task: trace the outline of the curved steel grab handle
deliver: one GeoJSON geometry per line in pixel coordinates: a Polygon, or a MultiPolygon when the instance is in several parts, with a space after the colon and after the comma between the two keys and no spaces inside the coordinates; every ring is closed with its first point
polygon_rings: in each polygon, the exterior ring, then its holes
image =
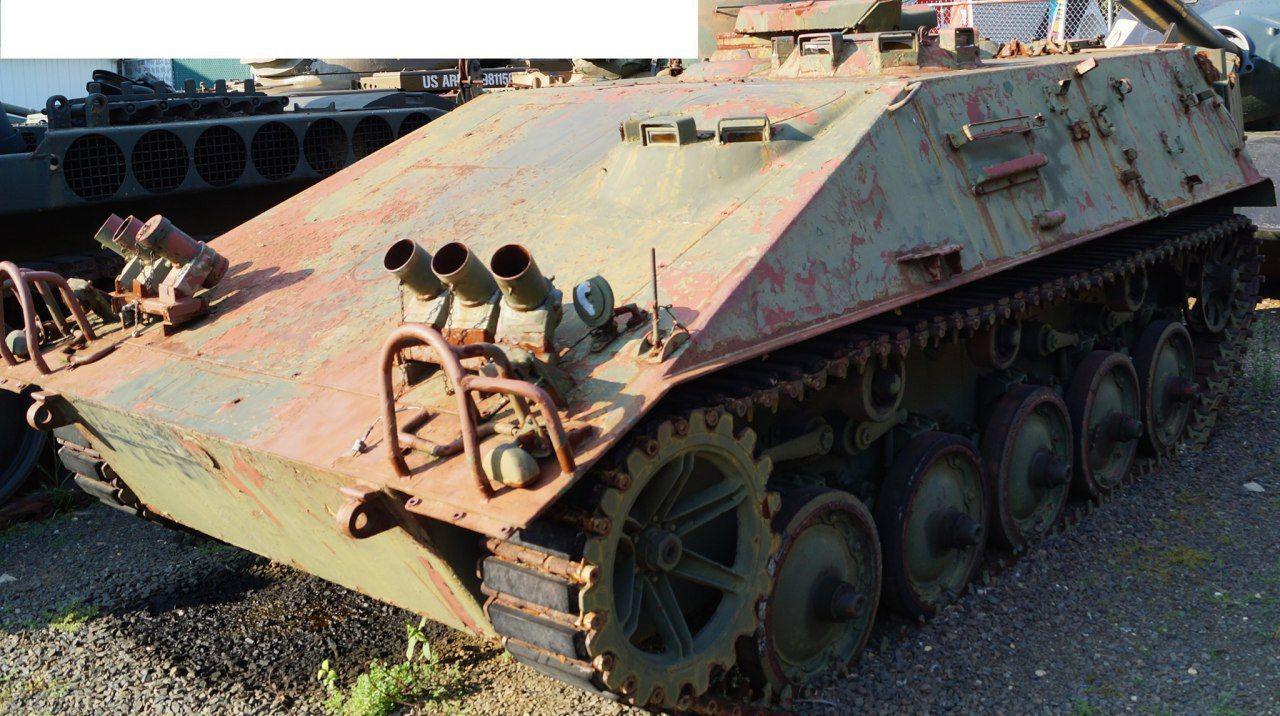
{"type": "MultiPolygon", "coordinates": [[[[53,272],[22,269],[10,261],[0,261],[0,270],[11,279],[22,310],[28,354],[40,373],[46,375],[52,372],[41,354],[34,307],[30,289],[30,283],[51,283],[58,288],[87,340],[93,340],[97,338],[78,300],[63,277],[53,272]]],[[[0,339],[0,354],[9,365],[17,365],[17,360],[4,342],[0,339]]],[[[3,290],[0,289],[0,305],[1,307],[3,290]]]]}
{"type": "Polygon", "coordinates": [[[479,451],[479,439],[470,391],[510,395],[518,413],[527,414],[526,400],[534,403],[545,420],[550,439],[561,469],[567,473],[574,472],[575,463],[562,422],[556,412],[550,395],[543,389],[530,383],[512,378],[510,365],[500,348],[492,344],[470,344],[458,347],[448,343],[437,330],[425,324],[403,324],[394,330],[383,345],[380,364],[383,419],[390,459],[395,473],[402,478],[412,474],[402,452],[396,413],[393,374],[394,360],[402,349],[422,345],[431,348],[439,365],[454,388],[464,453],[477,485],[486,498],[495,494],[484,472],[479,451]],[[486,356],[496,363],[503,378],[467,375],[462,368],[461,359],[486,356]]]}
{"type": "Polygon", "coordinates": [[[911,101],[922,85],[920,81],[915,81],[907,83],[903,88],[906,94],[895,101],[885,106],[887,112],[892,113],[900,109],[911,101]]]}

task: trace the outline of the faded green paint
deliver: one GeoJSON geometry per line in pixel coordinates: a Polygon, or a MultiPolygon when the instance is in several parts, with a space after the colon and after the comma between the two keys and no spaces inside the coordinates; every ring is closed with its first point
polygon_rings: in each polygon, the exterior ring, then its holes
{"type": "MultiPolygon", "coordinates": [[[[1228,111],[1209,99],[1185,108],[1182,99],[1210,89],[1187,48],[1130,48],[963,66],[936,44],[916,48],[921,65],[882,70],[877,35],[850,35],[827,57],[797,53],[775,60],[731,49],[677,77],[587,84],[488,94],[217,239],[233,268],[213,293],[213,315],[170,336],[144,333],[98,363],[40,378],[25,364],[4,374],[57,391],[75,406],[115,470],[153,508],[197,529],[450,622],[452,597],[483,631],[465,550],[434,555],[397,529],[362,542],[340,537],[332,517],[345,486],[389,486],[420,501],[411,506],[448,540],[446,523],[500,537],[534,519],[676,384],[1056,251],[1263,182],[1245,154],[1228,111]],[[527,489],[501,489],[490,500],[479,495],[464,459],[412,460],[410,478],[394,477],[381,439],[378,348],[402,317],[400,289],[380,264],[387,246],[407,237],[431,251],[461,240],[483,261],[509,241],[523,243],[562,290],[598,273],[609,280],[620,303],[649,300],[649,250],[658,253],[660,296],[691,335],[671,360],[656,364],[634,358],[644,328],[634,329],[597,354],[571,306],[556,338],[571,382],[565,418],[596,428],[577,449],[578,471],[567,476],[547,461],[542,478],[527,489]],[[688,116],[703,135],[691,144],[648,146],[619,136],[623,121],[650,116],[688,116]],[[774,131],[768,141],[720,143],[710,136],[721,119],[767,116],[774,131]],[[948,267],[933,281],[916,257],[945,250],[948,267]],[[419,558],[425,555],[445,581],[442,594],[419,558]],[[1072,140],[1074,121],[1091,130],[1087,138],[1072,140]],[[352,452],[353,442],[371,435],[366,452],[352,452]],[[1114,90],[1113,77],[1129,80],[1130,93],[1114,90]],[[1045,93],[1070,78],[1065,94],[1045,93]]],[[[461,430],[441,380],[420,385],[400,403],[441,407],[419,436],[438,444],[453,441],[461,430]]]]}
{"type": "Polygon", "coordinates": [[[364,540],[353,540],[336,531],[334,517],[345,498],[334,487],[342,482],[340,476],[239,447],[196,432],[174,427],[172,422],[157,422],[90,403],[77,403],[78,416],[109,465],[125,478],[140,500],[165,517],[238,546],[460,629],[491,634],[474,592],[474,580],[459,573],[468,566],[450,563],[439,551],[418,543],[403,530],[391,530],[364,540]],[[451,609],[450,600],[466,612],[466,622],[451,609]],[[446,584],[451,594],[442,593],[446,584]]]}

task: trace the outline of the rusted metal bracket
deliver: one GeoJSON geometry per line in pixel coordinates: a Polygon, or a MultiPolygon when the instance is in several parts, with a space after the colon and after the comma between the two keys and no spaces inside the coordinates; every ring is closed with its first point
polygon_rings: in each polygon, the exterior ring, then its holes
{"type": "Polygon", "coordinates": [[[1033,153],[985,167],[984,166],[982,178],[971,188],[976,197],[984,195],[1023,183],[1039,179],[1039,170],[1050,162],[1046,155],[1038,153],[1033,153]]]}
{"type": "Polygon", "coordinates": [[[60,411],[50,408],[49,403],[58,399],[60,394],[50,391],[34,391],[30,396],[33,401],[26,414],[27,423],[34,429],[40,431],[50,431],[65,425],[69,422],[63,418],[60,411]]]}
{"type": "Polygon", "coordinates": [[[1115,126],[1107,117],[1108,106],[1104,104],[1099,104],[1090,106],[1090,114],[1100,136],[1110,136],[1115,133],[1115,126]]]}
{"type": "Polygon", "coordinates": [[[964,124],[959,131],[946,133],[946,138],[951,149],[958,150],[970,143],[1012,135],[1027,134],[1046,125],[1044,115],[1020,115],[1011,117],[964,124]]]}
{"type": "Polygon", "coordinates": [[[411,473],[403,453],[395,405],[393,370],[396,357],[402,349],[424,345],[434,351],[434,362],[440,365],[456,396],[463,450],[478,488],[486,499],[495,493],[484,472],[479,446],[480,436],[477,424],[477,409],[471,397],[471,392],[508,395],[521,422],[528,414],[528,402],[536,405],[545,423],[545,428],[561,469],[565,474],[572,474],[576,467],[568,436],[550,395],[542,388],[526,381],[513,379],[510,365],[501,349],[494,344],[478,343],[456,346],[447,342],[439,331],[424,324],[403,324],[393,331],[384,344],[380,364],[382,387],[383,418],[390,461],[396,474],[407,478],[411,473]],[[497,369],[500,377],[466,374],[460,361],[470,358],[487,358],[497,369]]]}
{"type": "Polygon", "coordinates": [[[365,539],[397,527],[396,521],[381,502],[388,498],[379,487],[363,484],[358,486],[345,486],[340,489],[341,493],[348,497],[335,516],[340,530],[345,535],[354,539],[365,539]]]}
{"type": "Polygon", "coordinates": [[[953,244],[945,244],[938,247],[920,249],[900,254],[897,258],[897,263],[904,267],[913,267],[923,272],[924,279],[930,283],[935,283],[961,272],[962,268],[961,255],[962,246],[953,244]]]}
{"type": "MultiPolygon", "coordinates": [[[[44,375],[52,373],[41,352],[37,318],[31,292],[31,285],[52,285],[57,288],[81,330],[86,340],[93,340],[97,338],[80,303],[65,279],[57,273],[24,269],[8,261],[1,261],[0,271],[7,275],[18,298],[22,310],[28,354],[40,373],[44,375]]],[[[0,340],[0,354],[9,366],[17,365],[18,361],[5,343],[0,340]]],[[[57,315],[58,310],[51,294],[42,292],[46,302],[50,303],[51,314],[57,315]]],[[[0,312],[3,312],[3,290],[0,290],[0,312]]],[[[71,336],[63,327],[64,335],[71,336]]]]}

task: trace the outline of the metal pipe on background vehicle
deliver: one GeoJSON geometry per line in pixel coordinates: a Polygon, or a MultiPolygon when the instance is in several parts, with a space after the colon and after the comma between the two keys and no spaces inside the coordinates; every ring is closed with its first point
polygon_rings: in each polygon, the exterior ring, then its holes
{"type": "Polygon", "coordinates": [[[1189,44],[1227,50],[1240,55],[1241,49],[1232,43],[1195,12],[1178,0],[1120,0],[1121,4],[1139,20],[1151,28],[1165,32],[1170,25],[1176,25],[1175,32],[1176,36],[1189,44]]]}

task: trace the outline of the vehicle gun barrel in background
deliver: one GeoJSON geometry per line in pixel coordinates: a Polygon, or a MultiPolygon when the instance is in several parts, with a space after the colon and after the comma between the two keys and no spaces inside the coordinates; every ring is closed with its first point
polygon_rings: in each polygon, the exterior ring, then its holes
{"type": "MultiPolygon", "coordinates": [[[[1280,41],[1277,32],[1280,28],[1259,5],[1268,4],[1236,1],[1216,6],[1201,15],[1190,6],[1178,0],[1122,0],[1122,4],[1144,24],[1158,31],[1171,33],[1172,39],[1203,47],[1226,50],[1240,57],[1239,73],[1242,96],[1242,115],[1246,129],[1272,129],[1280,115],[1280,41]]],[[[1271,16],[1280,8],[1280,3],[1270,2],[1271,16]]]]}
{"type": "Polygon", "coordinates": [[[1197,13],[1180,0],[1121,0],[1121,4],[1143,23],[1154,29],[1164,31],[1171,26],[1175,26],[1173,39],[1204,47],[1227,50],[1239,54],[1240,50],[1197,13]]]}

